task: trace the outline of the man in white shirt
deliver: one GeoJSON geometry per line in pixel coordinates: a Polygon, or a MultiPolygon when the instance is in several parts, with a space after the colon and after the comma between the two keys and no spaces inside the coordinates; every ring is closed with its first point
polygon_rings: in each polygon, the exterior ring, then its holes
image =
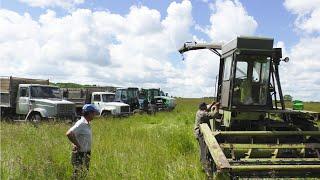
{"type": "Polygon", "coordinates": [[[80,120],[77,121],[74,126],[69,129],[66,134],[73,146],[71,161],[74,168],[72,179],[79,179],[85,178],[89,169],[90,158],[91,152],[92,137],[92,133],[90,123],[93,119],[95,115],[95,114],[100,113],[99,112],[95,106],[91,104],[86,104],[85,106],[84,104],[82,111],[83,111],[83,115],[80,120]]]}

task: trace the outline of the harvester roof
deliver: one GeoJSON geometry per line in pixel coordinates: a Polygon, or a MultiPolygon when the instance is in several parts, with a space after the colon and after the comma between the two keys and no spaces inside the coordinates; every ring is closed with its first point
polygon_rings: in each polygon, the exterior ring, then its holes
{"type": "Polygon", "coordinates": [[[247,50],[245,49],[256,50],[273,50],[273,41],[275,41],[271,38],[258,37],[250,36],[240,36],[236,38],[227,43],[222,46],[222,54],[228,53],[229,52],[235,49],[242,49],[247,50]]]}

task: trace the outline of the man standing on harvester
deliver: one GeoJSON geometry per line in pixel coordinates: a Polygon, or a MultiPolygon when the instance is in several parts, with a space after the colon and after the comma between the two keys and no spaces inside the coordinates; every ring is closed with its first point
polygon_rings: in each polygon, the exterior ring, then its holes
{"type": "Polygon", "coordinates": [[[221,104],[213,102],[212,103],[208,108],[207,105],[205,102],[199,104],[199,109],[196,114],[194,131],[195,135],[200,147],[200,160],[202,164],[202,166],[204,170],[209,177],[212,175],[209,162],[209,157],[206,156],[210,153],[207,153],[208,149],[204,141],[203,135],[201,133],[199,127],[200,129],[200,124],[205,123],[207,123],[209,126],[210,128],[210,119],[213,119],[217,117],[218,113],[219,105],[221,104]]]}
{"type": "Polygon", "coordinates": [[[99,112],[96,107],[92,104],[86,104],[85,106],[84,104],[82,111],[83,111],[83,115],[80,120],[77,121],[74,126],[69,129],[66,134],[68,138],[73,145],[73,147],[71,161],[74,168],[72,179],[84,179],[88,173],[91,153],[92,135],[92,133],[90,123],[93,119],[95,115],[99,113],[99,112]]]}

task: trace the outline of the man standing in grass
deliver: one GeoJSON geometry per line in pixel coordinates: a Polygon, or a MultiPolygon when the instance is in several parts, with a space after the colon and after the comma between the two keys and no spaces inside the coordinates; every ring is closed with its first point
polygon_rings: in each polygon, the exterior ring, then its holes
{"type": "Polygon", "coordinates": [[[92,137],[92,133],[90,123],[93,119],[95,115],[95,114],[99,112],[94,105],[90,104],[86,104],[85,106],[84,104],[82,111],[83,111],[83,115],[80,120],[77,121],[74,126],[69,129],[66,134],[73,146],[71,161],[74,168],[72,179],[81,179],[85,178],[89,169],[90,158],[91,152],[92,137]]]}
{"type": "Polygon", "coordinates": [[[204,170],[209,177],[213,176],[212,175],[212,172],[209,160],[208,153],[208,149],[204,141],[203,135],[200,131],[200,124],[205,123],[207,123],[209,126],[210,128],[210,119],[216,118],[217,114],[218,116],[219,103],[217,103],[213,102],[207,109],[207,104],[204,102],[199,104],[199,109],[196,114],[194,131],[195,135],[200,147],[200,160],[202,164],[204,170]]]}

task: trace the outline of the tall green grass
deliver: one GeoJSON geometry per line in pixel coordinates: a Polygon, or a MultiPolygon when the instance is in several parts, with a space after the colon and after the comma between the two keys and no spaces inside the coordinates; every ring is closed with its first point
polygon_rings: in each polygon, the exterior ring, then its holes
{"type": "MultiPolygon", "coordinates": [[[[137,115],[126,118],[96,119],[92,122],[93,136],[93,143],[92,156],[88,178],[91,179],[204,179],[205,177],[201,170],[198,154],[198,146],[193,134],[194,116],[197,106],[200,100],[194,99],[188,99],[186,100],[179,100],[177,108],[171,112],[162,112],[158,113],[154,116],[144,115],[137,115]]],[[[64,123],[44,123],[36,127],[31,124],[25,123],[7,123],[1,122],[1,179],[69,179],[72,173],[72,168],[70,161],[71,146],[66,137],[65,133],[71,125],[64,123]]]]}
{"type": "MultiPolygon", "coordinates": [[[[198,146],[193,134],[194,116],[200,101],[205,101],[202,99],[178,99],[178,106],[173,112],[161,112],[154,115],[137,115],[126,118],[115,118],[107,119],[97,118],[92,122],[93,136],[93,144],[91,164],[88,179],[205,179],[205,175],[201,170],[198,154],[198,146]]],[[[72,167],[70,161],[71,146],[66,137],[65,133],[72,124],[62,123],[43,123],[36,127],[34,125],[26,123],[9,123],[1,122],[1,179],[70,179],[72,172],[72,167]]],[[[210,102],[206,98],[205,102],[210,102]]]]}

